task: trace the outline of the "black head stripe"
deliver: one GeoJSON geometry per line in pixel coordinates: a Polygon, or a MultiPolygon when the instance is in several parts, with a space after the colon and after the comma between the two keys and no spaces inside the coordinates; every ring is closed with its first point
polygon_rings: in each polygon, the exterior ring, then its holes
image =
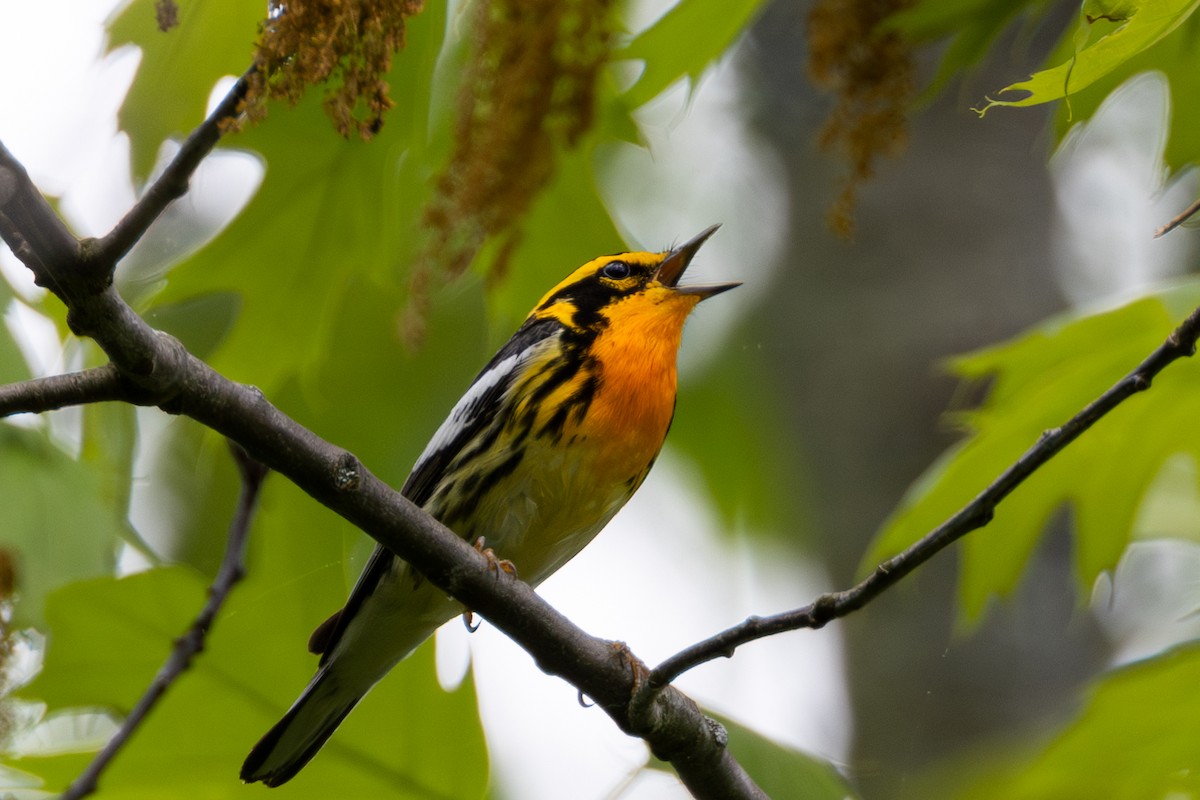
{"type": "Polygon", "coordinates": [[[564,285],[544,300],[537,310],[544,310],[560,302],[570,302],[574,307],[573,324],[582,327],[592,327],[603,321],[600,311],[612,303],[640,291],[653,276],[657,263],[647,263],[644,258],[635,257],[630,254],[623,254],[611,258],[596,266],[592,274],[564,285]],[[615,261],[628,268],[624,277],[614,276],[608,268],[615,261]]]}

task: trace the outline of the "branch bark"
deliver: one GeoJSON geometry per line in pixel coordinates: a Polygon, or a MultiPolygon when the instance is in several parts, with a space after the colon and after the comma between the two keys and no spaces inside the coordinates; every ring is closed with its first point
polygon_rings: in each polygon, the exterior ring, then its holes
{"type": "Polygon", "coordinates": [[[0,417],[23,413],[42,413],[70,406],[107,401],[125,400],[132,402],[131,395],[121,378],[120,374],[111,363],[103,366],[79,372],[52,376],[0,386],[0,417]]]}
{"type": "MultiPolygon", "coordinates": [[[[483,555],[368,471],[354,455],[321,439],[270,404],[257,389],[229,381],[189,353],[176,339],[153,329],[124,302],[111,284],[116,261],[178,194],[174,189],[148,190],[114,232],[100,240],[77,241],[34,186],[22,166],[0,142],[0,234],[37,280],[65,303],[72,332],[94,339],[107,355],[125,400],[193,418],[239,444],[251,457],[279,473],[405,559],[439,587],[516,640],[546,672],[565,678],[604,709],[622,730],[645,740],[657,757],[670,763],[695,798],[763,798],[767,797],[726,749],[725,732],[684,695],[670,686],[633,710],[629,703],[646,668],[626,650],[582,631],[518,580],[497,579],[483,555]]],[[[108,399],[68,387],[71,381],[106,383],[105,375],[85,373],[86,377],[26,383],[7,390],[9,413],[75,400],[108,399]],[[38,400],[39,392],[56,396],[54,401],[38,400]]],[[[200,127],[216,134],[189,137],[195,145],[177,171],[170,168],[159,178],[180,186],[219,137],[221,118],[237,105],[224,104],[200,127]]]]}
{"type": "Polygon", "coordinates": [[[959,538],[990,523],[998,504],[1038,469],[1126,399],[1149,388],[1154,378],[1165,368],[1176,360],[1194,355],[1200,334],[1200,308],[1197,308],[1148,356],[1134,369],[1060,427],[1045,431],[1034,445],[969,503],[935,529],[901,553],[879,564],[866,579],[846,590],[821,595],[804,607],[768,617],[754,617],[687,648],[664,661],[652,671],[639,691],[637,702],[641,703],[686,671],[719,657],[730,657],[740,645],[783,632],[801,629],[817,629],[862,607],[959,538]]]}

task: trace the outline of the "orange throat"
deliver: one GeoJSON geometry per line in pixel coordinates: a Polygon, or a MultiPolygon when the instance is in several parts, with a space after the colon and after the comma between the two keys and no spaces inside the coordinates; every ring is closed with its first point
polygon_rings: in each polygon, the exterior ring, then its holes
{"type": "Polygon", "coordinates": [[[686,318],[698,301],[694,296],[681,295],[665,289],[616,304],[607,314],[609,325],[595,341],[593,353],[601,368],[601,386],[583,425],[585,437],[604,443],[604,451],[610,455],[608,466],[617,473],[635,472],[646,468],[662,446],[674,412],[677,380],[676,359],[686,318]]]}

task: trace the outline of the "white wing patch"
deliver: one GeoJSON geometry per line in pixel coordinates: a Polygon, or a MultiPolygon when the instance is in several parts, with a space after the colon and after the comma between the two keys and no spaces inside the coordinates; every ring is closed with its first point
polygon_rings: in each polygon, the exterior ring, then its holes
{"type": "Polygon", "coordinates": [[[454,441],[457,436],[475,420],[481,411],[481,405],[487,392],[511,374],[516,367],[529,352],[528,350],[515,354],[500,361],[478,377],[456,404],[448,416],[439,427],[413,466],[413,473],[419,472],[424,462],[454,441]]]}

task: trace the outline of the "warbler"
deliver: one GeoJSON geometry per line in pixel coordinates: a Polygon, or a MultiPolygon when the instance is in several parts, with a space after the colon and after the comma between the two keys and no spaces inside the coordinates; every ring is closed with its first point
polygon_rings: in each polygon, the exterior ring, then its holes
{"type": "MultiPolygon", "coordinates": [[[[712,226],[681,246],[661,253],[633,252],[597,258],[583,265],[548,292],[479,374],[433,436],[400,491],[469,542],[483,540],[528,583],[535,586],[579,552],[601,530],[644,481],[661,448],[674,414],[676,395],[676,358],[686,317],[700,301],[740,284],[678,285],[697,251],[719,226],[712,226]]],[[[243,764],[241,779],[276,786],[289,780],[314,757],[344,718],[379,680],[445,622],[465,610],[386,548],[377,546],[344,606],[316,629],[309,641],[310,651],[321,656],[316,674],[283,718],[255,745],[243,764]]]]}

